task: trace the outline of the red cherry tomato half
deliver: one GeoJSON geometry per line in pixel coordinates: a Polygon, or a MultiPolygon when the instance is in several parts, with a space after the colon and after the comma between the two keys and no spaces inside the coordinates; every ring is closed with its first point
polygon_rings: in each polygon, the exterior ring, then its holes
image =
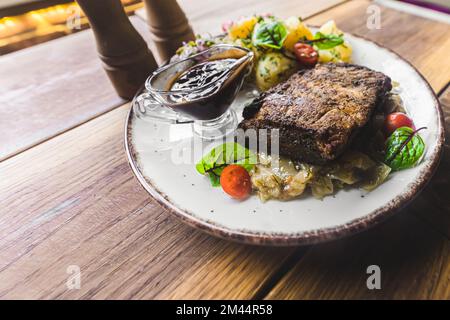
{"type": "Polygon", "coordinates": [[[413,121],[405,114],[401,112],[396,112],[390,114],[386,117],[384,126],[386,134],[389,135],[393,133],[397,128],[404,127],[404,126],[409,127],[415,130],[415,127],[413,121]]]}
{"type": "Polygon", "coordinates": [[[252,188],[250,176],[246,169],[241,166],[237,165],[228,165],[222,172],[220,178],[220,183],[224,191],[233,198],[241,200],[244,199],[250,195],[252,188]]]}
{"type": "Polygon", "coordinates": [[[301,43],[296,43],[294,46],[294,52],[297,59],[300,64],[307,66],[313,66],[317,63],[318,59],[318,54],[316,50],[311,46],[307,44],[301,43]]]}

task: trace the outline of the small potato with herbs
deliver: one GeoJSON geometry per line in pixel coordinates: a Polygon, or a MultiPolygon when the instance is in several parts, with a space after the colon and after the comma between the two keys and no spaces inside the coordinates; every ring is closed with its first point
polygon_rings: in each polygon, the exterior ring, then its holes
{"type": "Polygon", "coordinates": [[[257,62],[255,71],[256,75],[256,84],[260,89],[264,91],[281,82],[286,79],[296,71],[298,70],[298,65],[296,61],[286,57],[282,54],[278,52],[270,52],[263,55],[257,62]]]}
{"type": "Polygon", "coordinates": [[[301,18],[297,17],[291,17],[283,21],[287,29],[288,33],[283,45],[284,48],[294,53],[294,45],[300,41],[308,40],[312,40],[314,38],[312,33],[306,25],[302,22],[301,18]]]}
{"type": "Polygon", "coordinates": [[[316,42],[314,47],[318,51],[319,59],[319,63],[336,62],[350,62],[352,54],[352,48],[350,44],[344,38],[344,33],[338,29],[333,19],[324,24],[319,30],[316,36],[321,35],[329,40],[333,41],[333,38],[335,41],[333,47],[329,45],[330,41],[324,45],[316,42]]]}

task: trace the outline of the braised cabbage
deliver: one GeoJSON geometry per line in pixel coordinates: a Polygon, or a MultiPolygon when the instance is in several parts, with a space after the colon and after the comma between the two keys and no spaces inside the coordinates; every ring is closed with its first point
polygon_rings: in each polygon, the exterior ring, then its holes
{"type": "Polygon", "coordinates": [[[334,194],[338,190],[348,186],[359,187],[367,191],[371,191],[383,183],[389,174],[391,169],[383,163],[379,161],[375,161],[365,154],[357,151],[348,151],[337,160],[329,164],[323,166],[311,165],[304,163],[299,163],[283,158],[276,158],[277,162],[269,156],[262,154],[258,154],[258,162],[251,173],[251,179],[253,187],[262,201],[266,201],[270,199],[287,200],[296,198],[303,194],[306,190],[310,190],[312,194],[315,198],[321,199],[326,196],[334,194]]]}

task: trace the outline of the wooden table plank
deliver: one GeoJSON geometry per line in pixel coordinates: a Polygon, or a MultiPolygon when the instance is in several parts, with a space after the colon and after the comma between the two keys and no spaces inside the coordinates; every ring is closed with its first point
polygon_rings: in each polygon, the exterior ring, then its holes
{"type": "Polygon", "coordinates": [[[318,245],[308,251],[295,267],[280,281],[268,295],[266,299],[450,299],[450,243],[448,239],[437,233],[407,212],[402,212],[385,223],[367,232],[342,240],[326,244],[318,245]],[[366,283],[369,276],[366,272],[369,265],[376,265],[380,267],[381,273],[381,290],[368,290],[366,283]]]}
{"type": "MultiPolygon", "coordinates": [[[[95,48],[95,44],[91,30],[87,30],[39,45],[0,57],[0,125],[0,135],[2,139],[0,146],[0,161],[32,146],[37,144],[125,103],[115,92],[102,68],[95,48]]],[[[136,17],[130,17],[133,24],[145,38],[150,39],[146,24],[136,17]]]]}
{"type": "Polygon", "coordinates": [[[375,5],[380,8],[381,18],[381,28],[372,30],[367,28],[368,7],[375,4],[366,0],[355,0],[336,7],[306,21],[313,25],[319,25],[331,19],[335,20],[339,28],[345,31],[351,32],[377,42],[393,50],[412,63],[425,77],[430,83],[434,90],[438,92],[445,87],[450,80],[450,36],[450,25],[386,8],[380,5],[375,5]]]}
{"type": "Polygon", "coordinates": [[[446,139],[444,147],[443,156],[437,171],[427,187],[422,193],[420,197],[418,197],[410,207],[411,211],[420,218],[429,223],[446,237],[450,239],[450,200],[449,196],[450,184],[450,86],[440,95],[440,100],[444,115],[446,124],[446,139]]]}
{"type": "Polygon", "coordinates": [[[123,147],[123,126],[129,105],[125,105],[14,157],[0,164],[0,276],[0,298],[164,298],[171,297],[194,298],[250,298],[275,274],[295,249],[289,248],[280,249],[246,246],[216,239],[184,225],[173,218],[151,199],[134,178],[127,163],[123,147]],[[81,290],[67,290],[66,283],[68,276],[66,270],[69,265],[79,265],[82,273],[81,290]]]}

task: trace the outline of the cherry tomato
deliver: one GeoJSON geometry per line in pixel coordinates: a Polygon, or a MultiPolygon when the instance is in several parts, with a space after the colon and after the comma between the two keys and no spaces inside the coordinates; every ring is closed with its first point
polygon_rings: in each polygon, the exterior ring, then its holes
{"type": "Polygon", "coordinates": [[[233,198],[241,200],[244,199],[250,195],[252,188],[250,176],[246,169],[241,166],[237,165],[228,165],[222,172],[220,178],[220,183],[224,191],[233,198]]]}
{"type": "Polygon", "coordinates": [[[415,130],[415,127],[413,121],[405,114],[401,112],[397,112],[387,115],[387,116],[385,120],[384,126],[386,134],[389,135],[393,133],[397,128],[404,127],[404,126],[409,127],[415,130]]]}
{"type": "Polygon", "coordinates": [[[294,52],[297,59],[302,65],[309,66],[313,66],[317,63],[318,59],[318,54],[316,50],[311,46],[307,44],[301,43],[296,43],[294,46],[294,52]]]}

